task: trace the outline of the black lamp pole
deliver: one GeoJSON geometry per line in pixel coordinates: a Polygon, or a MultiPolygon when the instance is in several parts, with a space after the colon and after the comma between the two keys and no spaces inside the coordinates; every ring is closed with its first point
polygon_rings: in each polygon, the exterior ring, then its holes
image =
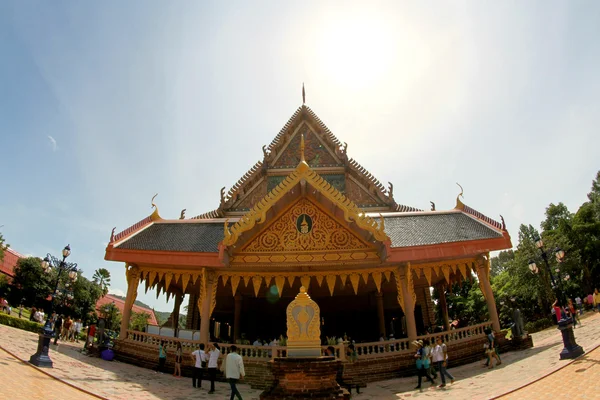
{"type": "Polygon", "coordinates": [[[52,297],[50,311],[44,326],[39,334],[38,347],[37,352],[31,356],[29,362],[40,367],[52,367],[53,363],[48,354],[51,340],[55,335],[53,328],[52,314],[55,306],[55,299],[59,291],[60,280],[63,272],[67,272],[73,283],[77,278],[77,263],[66,263],[66,258],[70,255],[71,250],[69,244],[62,250],[62,260],[48,254],[41,263],[45,273],[49,273],[53,269],[57,269],[57,276],[54,290],[51,295],[52,297]]]}
{"type": "MultiPolygon", "coordinates": [[[[552,286],[557,300],[558,306],[562,308],[560,321],[557,318],[558,328],[561,331],[564,347],[560,354],[560,359],[572,359],[584,354],[583,348],[576,343],[573,330],[573,321],[572,317],[567,318],[564,308],[567,304],[566,299],[561,280],[559,275],[555,281],[555,279],[548,261],[548,252],[544,250],[542,238],[534,238],[536,246],[540,251],[543,260],[551,280],[552,286]],[[558,285],[556,282],[558,279],[558,285]]],[[[561,264],[564,260],[564,251],[556,248],[555,253],[557,261],[561,264]]],[[[532,272],[537,274],[539,271],[534,260],[529,261],[529,267],[532,272]]],[[[560,273],[559,268],[556,273],[560,273]]]]}

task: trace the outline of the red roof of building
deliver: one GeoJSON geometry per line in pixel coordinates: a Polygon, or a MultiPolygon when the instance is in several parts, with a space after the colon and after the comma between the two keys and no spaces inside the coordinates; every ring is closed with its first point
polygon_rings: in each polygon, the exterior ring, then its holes
{"type": "MultiPolygon", "coordinates": [[[[122,314],[124,311],[125,301],[108,293],[106,296],[102,297],[97,301],[96,306],[96,311],[101,311],[101,307],[107,304],[114,303],[119,309],[122,314]]],[[[134,304],[132,307],[132,311],[138,313],[144,312],[150,315],[150,317],[148,320],[148,324],[153,325],[159,325],[153,310],[148,308],[142,307],[134,304]]]]}
{"type": "Polygon", "coordinates": [[[3,260],[0,264],[0,273],[3,273],[11,277],[14,277],[14,268],[16,267],[17,263],[20,258],[25,258],[24,256],[15,251],[10,248],[4,251],[4,256],[3,260]]]}

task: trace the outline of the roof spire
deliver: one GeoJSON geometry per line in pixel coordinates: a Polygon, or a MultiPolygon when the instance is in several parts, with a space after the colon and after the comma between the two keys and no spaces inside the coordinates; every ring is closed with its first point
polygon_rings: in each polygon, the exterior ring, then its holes
{"type": "Polygon", "coordinates": [[[302,94],[303,106],[305,103],[305,92],[304,83],[303,81],[302,88],[302,94]]]}

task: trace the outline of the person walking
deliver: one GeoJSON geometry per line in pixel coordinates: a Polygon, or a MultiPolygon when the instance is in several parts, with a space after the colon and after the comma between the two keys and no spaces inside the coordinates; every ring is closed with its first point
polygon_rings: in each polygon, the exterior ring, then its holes
{"type": "Polygon", "coordinates": [[[230,348],[230,352],[227,356],[225,361],[226,367],[225,365],[226,378],[227,378],[231,388],[230,400],[233,400],[236,396],[239,400],[243,400],[241,395],[236,386],[238,381],[244,378],[245,372],[242,358],[237,352],[237,346],[233,345],[230,348]]]}
{"type": "Polygon", "coordinates": [[[192,352],[192,356],[194,357],[195,361],[192,380],[194,389],[195,387],[201,388],[201,385],[203,377],[203,372],[206,367],[207,363],[207,355],[205,351],[205,345],[206,344],[202,343],[199,345],[199,349],[192,352]]]}
{"type": "Polygon", "coordinates": [[[208,373],[210,380],[211,384],[210,389],[208,393],[211,394],[215,392],[215,387],[214,383],[215,381],[218,364],[218,360],[220,355],[220,351],[219,347],[217,343],[213,343],[209,348],[208,357],[208,373]]]}
{"type": "Polygon", "coordinates": [[[583,309],[582,300],[578,295],[575,299],[576,306],[578,311],[579,315],[583,315],[583,309]]]}
{"type": "Polygon", "coordinates": [[[447,348],[443,341],[441,336],[436,339],[436,344],[432,351],[432,357],[433,361],[437,367],[441,377],[442,383],[439,387],[446,387],[446,377],[448,377],[451,383],[454,384],[454,377],[448,372],[447,367],[448,356],[447,355],[447,348]]]}
{"type": "MultiPolygon", "coordinates": [[[[487,359],[485,366],[491,369],[494,367],[492,358],[497,359],[497,364],[495,365],[499,365],[502,363],[497,351],[495,337],[492,330],[490,328],[486,328],[484,331],[488,340],[488,342],[484,345],[486,350],[485,352],[487,359]]],[[[559,315],[556,316],[559,317],[559,315]]]]}
{"type": "Polygon", "coordinates": [[[578,314],[572,299],[568,299],[568,308],[570,312],[571,316],[573,320],[573,328],[574,330],[577,323],[581,328],[581,323],[577,315],[579,315],[578,314]]]}
{"type": "Polygon", "coordinates": [[[597,287],[595,290],[593,296],[593,303],[595,310],[600,312],[600,294],[597,287]]]}
{"type": "Polygon", "coordinates": [[[175,376],[179,378],[181,378],[181,373],[182,353],[182,347],[181,342],[178,341],[176,347],[175,362],[175,366],[173,376],[175,376]]]}
{"type": "Polygon", "coordinates": [[[159,346],[159,360],[156,373],[157,372],[163,372],[164,367],[166,363],[167,354],[164,341],[162,340],[161,339],[159,346]]]}
{"type": "Polygon", "coordinates": [[[61,315],[57,317],[54,324],[54,335],[55,333],[54,341],[54,345],[56,345],[62,330],[63,320],[62,315],[61,315]]]}
{"type": "Polygon", "coordinates": [[[429,366],[429,359],[425,357],[425,353],[423,347],[423,341],[419,340],[412,343],[417,347],[417,351],[414,357],[416,360],[416,364],[418,376],[418,385],[415,389],[423,390],[421,386],[423,375],[431,382],[432,386],[435,386],[435,382],[428,372],[429,366]]]}
{"type": "Polygon", "coordinates": [[[80,318],[78,319],[77,319],[74,325],[75,325],[75,339],[76,343],[79,343],[79,339],[82,327],[82,323],[80,318]]]}

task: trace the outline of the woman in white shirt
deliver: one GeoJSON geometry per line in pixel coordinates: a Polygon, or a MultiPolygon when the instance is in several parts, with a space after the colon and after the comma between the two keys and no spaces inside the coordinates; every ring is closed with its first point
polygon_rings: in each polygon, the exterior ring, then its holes
{"type": "Polygon", "coordinates": [[[219,347],[217,343],[213,343],[213,344],[209,346],[208,358],[208,372],[211,383],[211,387],[209,393],[214,393],[215,390],[214,385],[218,364],[218,360],[220,355],[220,351],[219,347]]]}
{"type": "Polygon", "coordinates": [[[203,370],[206,366],[207,362],[207,355],[205,351],[205,347],[204,343],[200,343],[199,350],[196,350],[190,354],[195,358],[195,363],[193,373],[193,387],[196,388],[196,387],[201,388],[201,386],[203,375],[203,370]]]}

